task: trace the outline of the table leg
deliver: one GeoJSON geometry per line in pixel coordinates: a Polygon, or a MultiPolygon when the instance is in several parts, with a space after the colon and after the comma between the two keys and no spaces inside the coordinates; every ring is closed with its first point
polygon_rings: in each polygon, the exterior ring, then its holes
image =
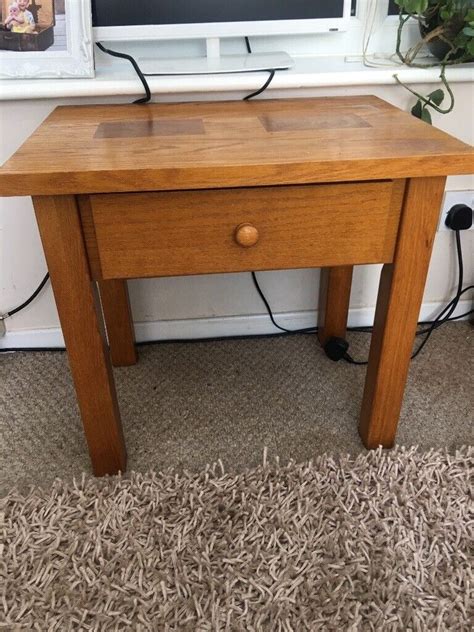
{"type": "Polygon", "coordinates": [[[101,301],[106,327],[112,363],[115,366],[129,366],[137,363],[137,356],[134,341],[134,333],[130,308],[127,284],[126,280],[101,280],[98,284],[101,301]]]}
{"type": "Polygon", "coordinates": [[[75,196],[55,196],[51,197],[35,197],[33,201],[63,332],[94,473],[98,475],[113,474],[126,469],[126,453],[109,354],[105,343],[103,323],[95,285],[91,278],[75,196]]]}
{"type": "Polygon", "coordinates": [[[323,346],[330,337],[338,337],[345,338],[346,332],[352,281],[353,271],[353,266],[342,266],[321,269],[319,302],[318,317],[318,338],[323,346]]]}
{"type": "Polygon", "coordinates": [[[393,447],[397,428],[423,294],[433,244],[445,185],[445,177],[412,179],[408,182],[402,211],[394,261],[383,266],[378,297],[360,420],[359,431],[366,448],[375,448],[381,445],[387,448],[393,447]]]}

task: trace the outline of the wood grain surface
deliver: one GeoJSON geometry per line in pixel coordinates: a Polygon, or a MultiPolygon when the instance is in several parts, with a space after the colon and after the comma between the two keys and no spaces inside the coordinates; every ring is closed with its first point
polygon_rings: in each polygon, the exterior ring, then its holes
{"type": "Polygon", "coordinates": [[[366,447],[375,448],[381,445],[389,449],[394,444],[420,309],[445,186],[445,178],[412,179],[408,182],[394,262],[384,266],[381,277],[361,413],[359,431],[366,447]]]}
{"type": "Polygon", "coordinates": [[[103,279],[168,276],[193,274],[331,266],[392,261],[397,233],[404,186],[404,181],[382,181],[369,183],[223,189],[208,191],[92,195],[90,199],[96,241],[89,250],[98,253],[101,273],[103,279]],[[258,232],[258,241],[251,247],[243,247],[236,239],[236,229],[242,224],[251,224],[258,232]]]}
{"type": "Polygon", "coordinates": [[[171,104],[62,106],[57,108],[4,166],[0,168],[0,195],[43,195],[233,187],[309,183],[447,175],[474,172],[474,156],[472,148],[439,130],[373,96],[303,99],[264,100],[171,104]]]}
{"type": "Polygon", "coordinates": [[[109,353],[106,345],[102,317],[95,286],[91,279],[76,200],[71,196],[35,197],[34,206],[65,342],[83,424],[93,468],[95,475],[115,474],[126,469],[126,452],[109,353]]]}
{"type": "Polygon", "coordinates": [[[80,195],[75,197],[78,205],[81,221],[83,236],[85,241],[88,257],[89,268],[93,279],[97,280],[101,280],[103,277],[101,268],[98,248],[90,199],[90,196],[86,195],[80,195]]]}
{"type": "Polygon", "coordinates": [[[111,358],[113,366],[131,366],[137,362],[137,355],[135,347],[135,338],[128,293],[127,282],[120,280],[98,281],[99,292],[106,328],[110,351],[111,358]]]}
{"type": "Polygon", "coordinates": [[[318,319],[318,338],[322,346],[332,337],[346,338],[346,333],[353,273],[353,266],[341,266],[321,269],[319,296],[318,319]]]}

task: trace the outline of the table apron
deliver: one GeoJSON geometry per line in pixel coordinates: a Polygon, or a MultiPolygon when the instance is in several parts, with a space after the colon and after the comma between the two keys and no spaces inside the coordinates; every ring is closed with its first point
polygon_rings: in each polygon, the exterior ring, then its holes
{"type": "Polygon", "coordinates": [[[95,280],[135,278],[334,266],[393,262],[405,186],[405,180],[309,185],[137,193],[101,194],[78,197],[82,223],[92,275],[95,280]],[[240,244],[236,229],[242,225],[250,228],[252,246],[240,244]]]}

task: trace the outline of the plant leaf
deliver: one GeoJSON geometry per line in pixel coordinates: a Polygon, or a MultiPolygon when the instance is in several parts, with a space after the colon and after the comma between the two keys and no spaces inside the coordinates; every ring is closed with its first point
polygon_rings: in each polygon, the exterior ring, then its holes
{"type": "Polygon", "coordinates": [[[428,109],[426,108],[425,107],[422,111],[421,115],[421,119],[425,122],[431,125],[432,123],[432,118],[430,113],[428,109]]]}
{"type": "Polygon", "coordinates": [[[427,98],[431,101],[438,106],[440,106],[444,99],[445,95],[443,90],[442,89],[438,89],[427,95],[427,98]]]}
{"type": "Polygon", "coordinates": [[[396,3],[408,13],[416,14],[420,14],[426,11],[429,5],[429,0],[401,0],[396,3]]]}
{"type": "Polygon", "coordinates": [[[416,117],[417,118],[422,119],[422,110],[423,112],[422,102],[419,100],[413,107],[411,111],[412,115],[416,117]]]}

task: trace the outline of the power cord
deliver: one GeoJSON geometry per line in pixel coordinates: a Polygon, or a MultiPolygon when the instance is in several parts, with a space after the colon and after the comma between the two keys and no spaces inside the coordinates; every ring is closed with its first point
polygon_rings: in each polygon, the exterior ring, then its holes
{"type": "MultiPolygon", "coordinates": [[[[417,357],[425,346],[434,331],[444,324],[462,319],[474,313],[474,309],[466,312],[458,316],[454,317],[452,315],[456,308],[462,295],[474,288],[474,284],[462,289],[464,269],[460,235],[460,230],[455,230],[458,265],[458,287],[455,296],[451,300],[442,310],[434,320],[430,321],[421,321],[418,325],[428,325],[428,327],[417,332],[415,336],[426,336],[410,358],[413,359],[417,357]]],[[[328,341],[329,347],[325,349],[329,357],[336,361],[342,359],[351,364],[363,366],[368,364],[368,362],[354,359],[348,352],[349,345],[346,340],[339,338],[334,338],[328,341]]],[[[266,308],[268,314],[274,326],[284,333],[274,335],[312,333],[316,333],[318,329],[316,326],[307,328],[291,330],[280,326],[276,321],[268,301],[265,296],[258,282],[255,271],[250,273],[256,289],[266,308]]],[[[363,333],[372,333],[372,327],[355,327],[353,328],[348,328],[348,331],[363,333]]]]}
{"type": "MultiPolygon", "coordinates": [[[[301,334],[312,334],[317,333],[318,329],[316,326],[301,329],[291,330],[285,328],[276,323],[273,313],[255,277],[259,290],[259,294],[264,302],[272,322],[279,331],[275,333],[235,336],[216,337],[195,339],[186,339],[154,340],[137,342],[136,346],[145,346],[158,344],[193,343],[211,342],[258,338],[268,338],[283,337],[301,334]]],[[[0,349],[0,353],[25,352],[65,352],[65,347],[19,347],[17,348],[6,348],[0,349]]],[[[348,331],[362,333],[372,333],[372,327],[354,327],[348,329],[348,331]]],[[[451,322],[459,320],[468,316],[474,312],[474,310],[469,311],[456,317],[453,317],[443,322],[451,322]]],[[[462,294],[474,289],[474,285],[466,287],[460,294],[462,294]]],[[[421,321],[419,325],[433,324],[438,321],[421,321]]],[[[352,364],[366,364],[366,362],[359,362],[352,359],[352,364]]],[[[419,331],[416,335],[422,335],[424,331],[419,331]]],[[[450,302],[447,307],[451,305],[450,302]]]]}
{"type": "MultiPolygon", "coordinates": [[[[269,76],[265,83],[259,89],[243,98],[244,101],[248,101],[264,92],[268,87],[273,80],[277,69],[268,69],[269,76]]],[[[248,54],[250,54],[253,52],[250,43],[248,36],[245,36],[245,42],[248,54]]]]}
{"type": "Polygon", "coordinates": [[[248,95],[243,98],[244,101],[247,101],[257,96],[265,91],[268,87],[272,81],[275,75],[276,69],[272,69],[267,71],[270,73],[268,78],[261,88],[260,88],[256,91],[248,95]]]}
{"type": "MultiPolygon", "coordinates": [[[[131,63],[143,86],[145,91],[145,96],[132,102],[135,104],[145,104],[151,101],[152,94],[148,83],[145,77],[154,76],[160,76],[160,73],[144,73],[137,62],[134,57],[128,54],[115,51],[105,47],[101,42],[96,42],[96,46],[104,53],[114,57],[127,60],[131,63]]],[[[263,85],[256,91],[246,96],[243,100],[249,100],[257,96],[266,90],[274,78],[276,70],[274,69],[268,69],[269,77],[263,85]]],[[[246,48],[249,53],[253,53],[251,47],[248,37],[245,37],[246,48]]]]}
{"type": "Polygon", "coordinates": [[[255,288],[266,308],[268,314],[274,326],[282,332],[289,334],[316,333],[317,331],[317,327],[311,327],[293,330],[288,329],[281,326],[277,323],[275,319],[271,308],[257,280],[256,273],[252,270],[251,275],[255,288]]]}
{"type": "MultiPolygon", "coordinates": [[[[474,288],[474,284],[465,288],[450,301],[447,305],[433,321],[420,321],[418,325],[431,325],[428,329],[421,330],[416,333],[416,336],[427,334],[431,335],[433,331],[445,323],[460,320],[474,313],[473,309],[455,317],[447,316],[443,318],[443,314],[447,311],[452,314],[458,303],[461,296],[474,288]],[[451,309],[452,305],[455,308],[451,309]]],[[[274,315],[268,301],[265,296],[257,279],[255,272],[251,272],[251,276],[256,289],[266,308],[268,314],[274,326],[283,333],[271,334],[274,336],[279,336],[301,334],[317,333],[318,326],[298,329],[288,329],[283,327],[276,322],[274,315]]],[[[352,364],[361,365],[366,365],[367,361],[358,361],[352,358],[344,349],[345,353],[341,353],[337,359],[343,359],[352,364]]],[[[356,333],[372,333],[373,327],[350,327],[346,330],[356,333]]],[[[346,344],[348,349],[348,343],[343,339],[337,338],[335,344],[342,345],[346,344]]],[[[427,340],[425,340],[412,357],[416,357],[424,346],[427,340]]]]}
{"type": "Polygon", "coordinates": [[[456,248],[458,263],[458,286],[457,291],[454,297],[435,319],[428,329],[424,331],[422,335],[426,335],[425,339],[422,342],[412,356],[412,359],[417,357],[428,341],[434,331],[442,325],[449,321],[458,304],[463,292],[464,271],[462,250],[460,234],[460,230],[455,230],[456,248]],[[447,312],[446,317],[444,314],[447,312]]]}
{"type": "Polygon", "coordinates": [[[17,307],[10,310],[1,315],[0,316],[0,320],[4,320],[10,317],[26,308],[40,293],[48,281],[49,279],[49,273],[46,274],[39,285],[30,297],[17,307]]]}
{"type": "Polygon", "coordinates": [[[132,56],[127,54],[114,51],[103,46],[100,42],[96,42],[96,46],[103,52],[111,56],[118,58],[125,59],[131,63],[143,86],[145,91],[145,96],[134,101],[133,104],[145,104],[151,101],[151,91],[148,83],[136,60],[132,56]]]}
{"type": "MultiPolygon", "coordinates": [[[[292,334],[313,333],[317,333],[317,327],[311,327],[294,330],[290,330],[279,325],[275,319],[271,308],[258,282],[255,271],[251,271],[251,275],[255,288],[266,308],[268,314],[274,326],[285,334],[292,334]]],[[[246,101],[252,99],[265,91],[272,81],[275,75],[275,69],[268,69],[269,75],[267,80],[260,89],[244,97],[243,100],[246,101]]],[[[249,54],[253,53],[252,50],[249,39],[246,35],[245,39],[246,47],[249,54]]]]}

